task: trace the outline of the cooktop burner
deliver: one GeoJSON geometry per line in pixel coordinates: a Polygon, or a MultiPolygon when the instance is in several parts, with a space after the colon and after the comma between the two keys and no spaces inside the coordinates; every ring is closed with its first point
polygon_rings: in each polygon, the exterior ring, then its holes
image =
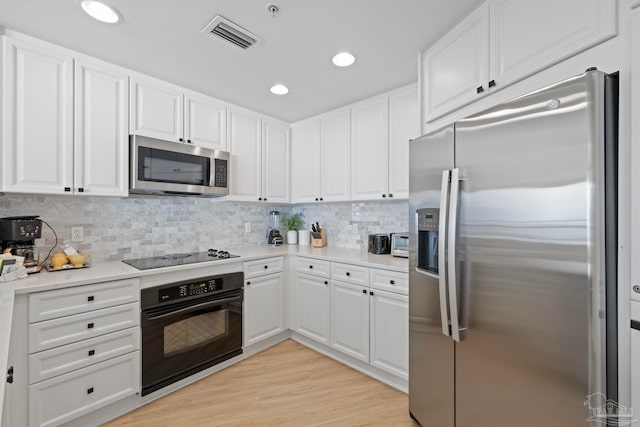
{"type": "Polygon", "coordinates": [[[126,260],[123,260],[123,262],[137,269],[142,270],[165,267],[220,260],[221,259],[236,258],[240,256],[234,255],[226,251],[210,249],[206,252],[173,254],[169,254],[161,256],[126,260]]]}

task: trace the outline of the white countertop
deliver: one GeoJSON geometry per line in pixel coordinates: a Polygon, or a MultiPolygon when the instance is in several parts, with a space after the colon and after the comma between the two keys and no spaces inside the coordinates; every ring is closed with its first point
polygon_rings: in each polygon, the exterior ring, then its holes
{"type": "MultiPolygon", "coordinates": [[[[284,245],[240,248],[232,250],[232,254],[241,255],[237,258],[146,270],[138,270],[120,261],[95,264],[88,268],[64,270],[56,272],[42,272],[9,283],[0,283],[0,370],[5,376],[7,369],[14,299],[15,295],[123,279],[146,276],[225,264],[238,263],[271,256],[288,255],[301,256],[359,265],[367,267],[384,269],[402,272],[408,272],[408,260],[387,255],[373,255],[361,250],[329,247],[321,248],[314,248],[310,246],[284,245]]],[[[2,418],[5,387],[0,387],[0,421],[2,418]]]]}

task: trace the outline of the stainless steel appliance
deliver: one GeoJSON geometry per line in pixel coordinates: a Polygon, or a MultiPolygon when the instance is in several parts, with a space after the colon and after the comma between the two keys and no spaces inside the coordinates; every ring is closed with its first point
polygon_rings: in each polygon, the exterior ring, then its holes
{"type": "Polygon", "coordinates": [[[122,262],[130,265],[139,270],[143,270],[189,264],[196,263],[213,261],[239,257],[238,255],[230,254],[229,252],[215,249],[208,249],[207,252],[169,254],[160,256],[123,260],[122,262]]]}
{"type": "Polygon", "coordinates": [[[409,254],[409,233],[404,232],[402,233],[395,233],[391,234],[391,254],[396,257],[408,258],[409,254]]]}
{"type": "Polygon", "coordinates": [[[142,395],[148,394],[174,382],[242,353],[242,329],[243,273],[240,272],[189,280],[141,290],[142,362],[142,395]]]}
{"type": "Polygon", "coordinates": [[[0,218],[0,245],[3,252],[8,249],[12,254],[24,257],[24,266],[27,270],[27,273],[35,273],[41,271],[42,268],[35,254],[35,239],[41,238],[42,222],[37,216],[16,216],[0,218]]]}
{"type": "Polygon", "coordinates": [[[616,257],[617,187],[617,76],[592,71],[523,96],[410,142],[410,291],[409,295],[410,349],[409,399],[411,416],[426,427],[559,427],[591,425],[585,420],[591,415],[584,403],[595,392],[617,401],[616,257]]]}
{"type": "Polygon", "coordinates": [[[197,195],[213,197],[227,195],[229,191],[229,153],[218,150],[213,150],[188,144],[183,144],[135,135],[130,135],[130,193],[170,195],[197,195]]]}
{"type": "Polygon", "coordinates": [[[370,234],[368,237],[368,252],[374,254],[390,254],[391,250],[390,238],[388,234],[370,234]]]}

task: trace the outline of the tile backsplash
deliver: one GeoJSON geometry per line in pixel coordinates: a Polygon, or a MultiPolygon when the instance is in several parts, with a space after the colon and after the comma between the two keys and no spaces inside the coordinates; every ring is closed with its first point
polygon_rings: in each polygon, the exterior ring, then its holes
{"type": "MultiPolygon", "coordinates": [[[[283,213],[299,212],[303,214],[306,226],[317,221],[327,230],[329,246],[366,249],[368,233],[406,231],[408,227],[408,204],[402,201],[334,203],[290,206],[235,202],[218,199],[187,197],[140,196],[120,199],[116,198],[56,196],[5,195],[0,198],[0,216],[38,215],[56,230],[59,245],[70,240],[71,226],[83,226],[84,241],[71,244],[81,251],[90,254],[94,262],[110,261],[184,252],[203,251],[209,248],[231,249],[243,246],[264,245],[268,212],[277,209],[283,213]],[[245,232],[245,223],[251,223],[251,232],[245,232]],[[356,223],[358,232],[353,231],[356,223]]],[[[46,254],[55,241],[53,232],[45,225],[42,230],[46,245],[38,250],[46,254]]]]}

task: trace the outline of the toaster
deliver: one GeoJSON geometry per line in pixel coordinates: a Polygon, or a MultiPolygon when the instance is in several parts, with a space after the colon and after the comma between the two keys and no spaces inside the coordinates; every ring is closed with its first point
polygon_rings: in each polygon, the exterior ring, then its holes
{"type": "Polygon", "coordinates": [[[391,250],[390,238],[388,234],[371,234],[368,238],[368,252],[374,254],[390,254],[391,250]]]}

